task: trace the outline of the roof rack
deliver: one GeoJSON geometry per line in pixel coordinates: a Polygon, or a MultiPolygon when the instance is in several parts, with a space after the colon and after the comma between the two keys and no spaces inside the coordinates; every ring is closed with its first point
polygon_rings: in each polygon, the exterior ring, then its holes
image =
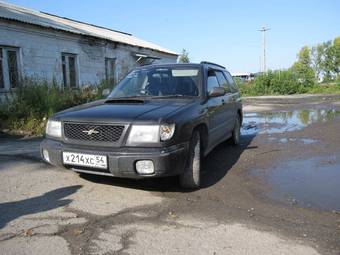
{"type": "Polygon", "coordinates": [[[214,63],[206,61],[201,61],[200,64],[205,64],[214,65],[224,69],[226,69],[224,66],[214,63]]]}

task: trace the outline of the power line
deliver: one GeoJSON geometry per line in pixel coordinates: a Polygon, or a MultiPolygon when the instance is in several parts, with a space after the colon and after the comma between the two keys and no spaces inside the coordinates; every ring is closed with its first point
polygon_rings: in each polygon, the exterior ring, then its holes
{"type": "Polygon", "coordinates": [[[263,27],[259,30],[262,34],[263,40],[262,40],[263,56],[263,68],[262,70],[262,66],[261,64],[261,68],[260,68],[262,72],[266,72],[267,71],[266,62],[266,31],[270,30],[270,28],[263,27]]]}

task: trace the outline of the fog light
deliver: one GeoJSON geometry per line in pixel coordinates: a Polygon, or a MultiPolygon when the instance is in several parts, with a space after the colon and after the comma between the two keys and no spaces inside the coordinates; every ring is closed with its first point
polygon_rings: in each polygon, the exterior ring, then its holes
{"type": "Polygon", "coordinates": [[[153,174],[154,172],[154,165],[152,161],[150,160],[141,160],[136,162],[136,169],[137,173],[142,174],[153,174]]]}
{"type": "Polygon", "coordinates": [[[43,151],[43,156],[46,161],[49,162],[50,162],[49,154],[47,150],[46,149],[43,149],[42,153],[43,151]]]}

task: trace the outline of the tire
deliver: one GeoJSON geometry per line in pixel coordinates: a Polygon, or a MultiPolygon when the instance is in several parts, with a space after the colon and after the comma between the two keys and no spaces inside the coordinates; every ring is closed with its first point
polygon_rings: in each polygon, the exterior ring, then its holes
{"type": "Polygon", "coordinates": [[[237,116],[235,120],[234,128],[232,132],[232,141],[233,145],[239,145],[240,141],[240,135],[241,123],[240,116],[238,113],[237,116]]]}
{"type": "Polygon", "coordinates": [[[189,157],[184,171],[180,176],[179,178],[181,187],[186,188],[199,188],[200,186],[200,181],[201,159],[202,155],[201,144],[200,134],[197,130],[193,132],[189,147],[189,157]]]}

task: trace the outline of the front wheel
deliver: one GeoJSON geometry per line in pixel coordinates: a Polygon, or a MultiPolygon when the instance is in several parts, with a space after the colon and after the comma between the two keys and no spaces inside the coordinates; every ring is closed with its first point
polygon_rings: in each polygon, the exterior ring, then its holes
{"type": "Polygon", "coordinates": [[[234,145],[238,145],[240,142],[240,137],[241,121],[240,116],[238,113],[235,120],[234,128],[232,132],[232,141],[234,145]]]}
{"type": "Polygon", "coordinates": [[[194,131],[194,132],[191,139],[189,149],[189,156],[188,161],[186,167],[184,171],[180,176],[180,183],[181,187],[186,188],[198,188],[200,185],[200,181],[201,159],[202,154],[201,147],[201,143],[200,134],[198,131],[194,131]]]}

